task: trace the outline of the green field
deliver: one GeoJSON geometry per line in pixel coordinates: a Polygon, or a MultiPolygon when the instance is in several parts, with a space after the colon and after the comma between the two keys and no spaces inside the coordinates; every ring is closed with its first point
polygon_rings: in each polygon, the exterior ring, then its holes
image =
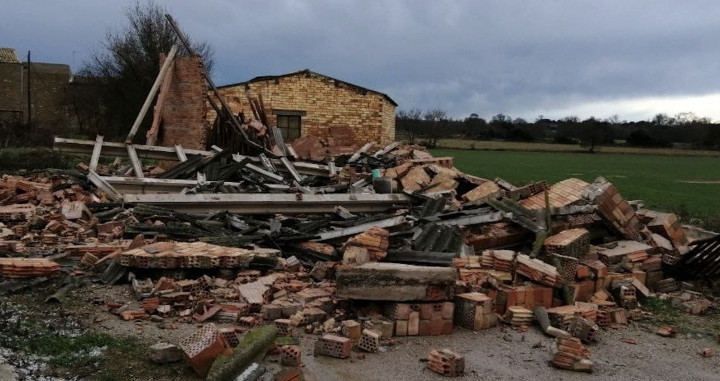
{"type": "Polygon", "coordinates": [[[550,184],[567,178],[574,177],[591,182],[599,176],[604,177],[615,184],[623,197],[629,200],[643,200],[647,208],[664,211],[672,211],[686,217],[690,216],[704,220],[706,226],[711,229],[720,224],[720,158],[706,157],[677,157],[654,155],[593,154],[581,153],[491,151],[435,149],[431,151],[434,156],[455,156],[455,166],[463,172],[490,179],[500,177],[516,185],[522,185],[532,181],[545,180],[550,184]]]}

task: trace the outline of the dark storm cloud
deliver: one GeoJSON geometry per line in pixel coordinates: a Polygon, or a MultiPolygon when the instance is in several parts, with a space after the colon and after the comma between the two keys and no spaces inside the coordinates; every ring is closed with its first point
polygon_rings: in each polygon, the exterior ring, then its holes
{"type": "MultiPolygon", "coordinates": [[[[260,75],[284,73],[306,68],[387,93],[405,109],[441,107],[457,118],[475,112],[487,118],[499,112],[532,119],[538,114],[578,109],[603,118],[627,110],[635,99],[654,97],[682,97],[720,93],[720,54],[715,37],[720,35],[720,3],[713,1],[439,1],[235,1],[163,1],[191,37],[210,42],[215,50],[215,79],[218,84],[238,82],[260,75]],[[601,107],[588,110],[588,104],[612,104],[616,111],[601,107]]],[[[102,41],[107,27],[119,28],[125,20],[121,10],[130,3],[86,1],[37,1],[18,3],[16,10],[0,15],[0,44],[15,47],[20,53],[31,49],[36,59],[72,63],[74,50],[76,67],[102,41]]],[[[649,106],[648,113],[658,112],[649,106]]]]}

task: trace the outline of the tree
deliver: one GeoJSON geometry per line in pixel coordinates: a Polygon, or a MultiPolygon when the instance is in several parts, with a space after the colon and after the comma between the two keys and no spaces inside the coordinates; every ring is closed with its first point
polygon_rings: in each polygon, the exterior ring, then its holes
{"type": "MultiPolygon", "coordinates": [[[[81,76],[96,78],[102,83],[101,100],[104,111],[104,127],[96,132],[112,138],[122,136],[129,130],[158,74],[160,65],[160,55],[169,51],[174,44],[180,47],[178,55],[188,54],[165,16],[168,10],[155,2],[142,3],[138,2],[126,9],[125,13],[128,23],[122,31],[108,31],[102,51],[94,53],[79,72],[81,76]]],[[[206,43],[191,43],[193,51],[202,56],[206,71],[211,71],[213,64],[211,47],[206,43]]],[[[152,113],[147,114],[143,126],[147,127],[152,117],[152,113]]]]}
{"type": "Polygon", "coordinates": [[[590,117],[580,123],[580,145],[583,147],[587,147],[590,153],[594,153],[597,146],[605,143],[608,135],[608,131],[609,123],[599,120],[594,117],[590,117]]]}
{"type": "Polygon", "coordinates": [[[447,112],[439,108],[435,108],[426,112],[424,116],[425,121],[430,123],[428,134],[429,140],[429,146],[434,149],[437,145],[437,141],[442,134],[443,134],[443,130],[447,127],[448,123],[447,112]]]}
{"type": "Polygon", "coordinates": [[[421,117],[423,112],[417,108],[413,108],[409,110],[398,110],[396,117],[396,125],[397,129],[406,133],[408,139],[410,144],[414,144],[416,135],[420,132],[421,125],[422,121],[421,117]]]}

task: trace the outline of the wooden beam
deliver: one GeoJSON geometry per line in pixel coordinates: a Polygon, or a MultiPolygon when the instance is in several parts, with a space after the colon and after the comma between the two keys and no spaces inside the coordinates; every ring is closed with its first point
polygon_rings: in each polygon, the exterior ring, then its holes
{"type": "Polygon", "coordinates": [[[373,144],[372,142],[368,143],[367,143],[352,155],[350,159],[349,158],[348,163],[351,163],[356,161],[360,158],[361,154],[366,152],[373,144]]]}
{"type": "Polygon", "coordinates": [[[93,170],[89,170],[87,177],[96,187],[105,193],[108,198],[114,201],[118,201],[121,200],[121,195],[109,184],[100,176],[93,170]]]}
{"type": "Polygon", "coordinates": [[[323,194],[317,195],[295,194],[239,193],[241,194],[125,194],[122,199],[127,203],[137,203],[157,205],[181,212],[197,214],[209,214],[227,211],[232,213],[251,214],[278,214],[334,213],[335,206],[342,206],[353,212],[379,212],[395,207],[409,207],[412,201],[410,197],[400,194],[323,194]]]}
{"type": "Polygon", "coordinates": [[[177,155],[178,161],[183,162],[187,161],[188,160],[187,156],[184,151],[183,147],[179,144],[176,144],[174,147],[175,150],[177,155]]]}
{"type": "Polygon", "coordinates": [[[154,108],[153,119],[151,127],[146,134],[146,145],[155,145],[157,140],[158,131],[159,131],[162,112],[167,95],[169,91],[169,88],[172,82],[172,77],[174,69],[174,66],[170,66],[162,80],[162,83],[156,104],[154,108]]]}
{"type": "MultiPolygon", "coordinates": [[[[55,137],[54,141],[54,145],[53,149],[62,153],[83,153],[88,154],[93,152],[96,141],[89,140],[71,139],[55,137]]],[[[133,145],[139,158],[144,159],[171,160],[178,160],[177,153],[173,147],[166,147],[142,145],[133,145]]],[[[127,153],[126,144],[114,142],[101,142],[103,155],[110,156],[127,157],[127,153]]],[[[209,156],[214,154],[209,151],[184,149],[185,155],[194,155],[209,156]]]]}
{"type": "Polygon", "coordinates": [[[89,167],[90,171],[96,171],[102,149],[103,147],[103,136],[97,135],[95,141],[93,145],[90,163],[89,167]]]}
{"type": "Polygon", "coordinates": [[[349,236],[361,233],[373,227],[385,228],[397,226],[411,221],[404,216],[398,216],[382,220],[370,222],[346,228],[319,233],[318,238],[314,241],[322,241],[349,236]]]}
{"type": "Polygon", "coordinates": [[[161,81],[173,61],[178,49],[178,45],[173,45],[165,61],[162,66],[158,75],[150,91],[147,96],[145,101],[126,139],[126,144],[131,144],[134,137],[152,102],[155,97],[161,81]]]}
{"type": "Polygon", "coordinates": [[[143,178],[144,176],[141,163],[138,157],[134,147],[129,143],[126,148],[127,148],[128,156],[131,162],[132,166],[135,176],[139,178],[143,178]]]}

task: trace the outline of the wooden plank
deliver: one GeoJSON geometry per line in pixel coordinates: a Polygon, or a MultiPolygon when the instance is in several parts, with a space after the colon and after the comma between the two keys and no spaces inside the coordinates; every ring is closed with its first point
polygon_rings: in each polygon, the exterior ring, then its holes
{"type": "Polygon", "coordinates": [[[158,75],[138,115],[125,141],[127,144],[131,144],[133,139],[153,100],[154,99],[162,79],[170,66],[173,62],[178,49],[178,45],[173,45],[165,61],[162,66],[158,75]]]}
{"type": "Polygon", "coordinates": [[[146,145],[156,145],[157,137],[160,126],[160,121],[165,101],[172,81],[172,77],[174,69],[174,66],[170,66],[162,80],[160,91],[156,104],[154,108],[153,121],[151,127],[146,134],[146,145]]]}
{"type": "Polygon", "coordinates": [[[180,144],[176,144],[174,147],[175,151],[176,151],[177,157],[180,162],[184,162],[188,160],[187,156],[183,148],[180,144]]]}
{"type": "Polygon", "coordinates": [[[356,161],[360,158],[361,154],[366,152],[373,144],[372,142],[368,143],[367,143],[352,155],[350,159],[349,158],[348,163],[351,163],[356,161]]]}
{"type": "Polygon", "coordinates": [[[382,220],[370,222],[354,226],[342,229],[333,230],[317,234],[318,238],[314,241],[323,241],[358,234],[363,232],[373,227],[386,228],[395,226],[409,222],[403,215],[382,220]]]}
{"type": "Polygon", "coordinates": [[[134,148],[131,144],[128,144],[127,147],[128,156],[130,159],[135,176],[139,178],[143,178],[144,176],[141,163],[134,148]]]}
{"type": "MultiPolygon", "coordinates": [[[[64,153],[92,153],[96,142],[91,140],[72,139],[56,137],[54,140],[54,150],[64,153]]],[[[143,159],[172,160],[178,160],[177,153],[173,147],[166,147],[143,145],[133,145],[139,157],[143,159]]],[[[109,156],[127,157],[127,153],[126,144],[115,142],[101,142],[103,154],[109,156]]],[[[185,155],[193,155],[210,156],[214,154],[213,152],[201,150],[184,149],[185,155]]]]}
{"type": "Polygon", "coordinates": [[[103,136],[97,135],[93,146],[91,158],[89,168],[90,171],[96,171],[100,156],[103,145],[103,136]]]}
{"type": "Polygon", "coordinates": [[[123,196],[123,200],[128,203],[142,203],[163,206],[174,210],[188,213],[203,214],[229,211],[234,213],[263,214],[333,213],[336,205],[342,206],[353,212],[375,212],[384,211],[391,207],[408,207],[413,199],[403,194],[321,194],[315,195],[291,194],[243,193],[241,194],[188,194],[184,195],[172,194],[127,194],[123,196]]]}
{"type": "Polygon", "coordinates": [[[89,170],[87,177],[96,187],[105,193],[108,198],[114,201],[118,201],[121,200],[121,195],[109,184],[93,170],[89,170]]]}
{"type": "Polygon", "coordinates": [[[293,165],[287,158],[288,157],[281,157],[280,160],[285,168],[286,168],[296,182],[301,182],[303,179],[297,171],[293,165]]]}

